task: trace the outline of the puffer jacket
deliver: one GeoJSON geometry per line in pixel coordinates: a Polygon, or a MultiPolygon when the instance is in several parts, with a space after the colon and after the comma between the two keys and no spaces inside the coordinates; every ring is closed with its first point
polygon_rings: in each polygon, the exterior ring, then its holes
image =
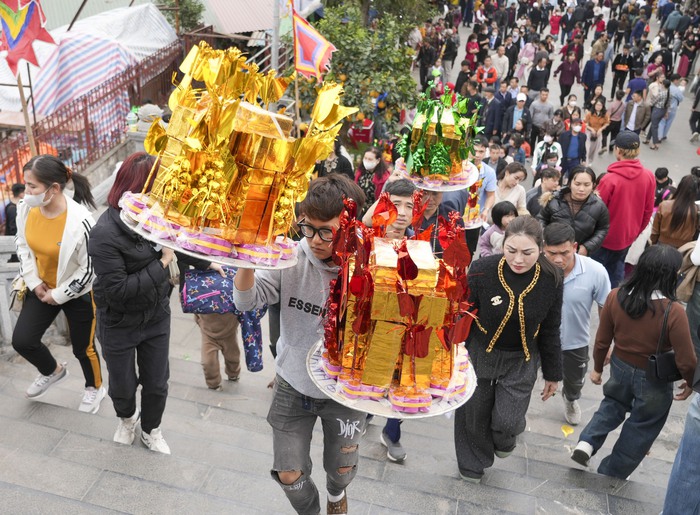
{"type": "Polygon", "coordinates": [[[98,311],[98,315],[103,315],[106,324],[136,326],[160,319],[170,313],[169,300],[171,288],[168,269],[164,268],[160,260],[162,253],[151,243],[129,229],[120,218],[119,210],[110,206],[100,218],[91,232],[88,246],[97,278],[93,284],[94,298],[98,311]]]}
{"type": "Polygon", "coordinates": [[[564,199],[564,195],[570,192],[567,186],[558,192],[541,195],[540,204],[543,206],[537,217],[545,228],[550,223],[558,222],[570,225],[574,228],[578,245],[585,247],[589,255],[599,249],[608,232],[610,224],[608,210],[606,206],[596,194],[592,193],[577,214],[573,216],[570,206],[564,199]]]}

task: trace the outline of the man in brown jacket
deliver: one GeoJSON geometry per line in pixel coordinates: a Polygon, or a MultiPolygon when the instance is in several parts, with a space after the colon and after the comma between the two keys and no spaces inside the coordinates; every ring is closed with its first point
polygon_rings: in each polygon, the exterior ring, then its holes
{"type": "Polygon", "coordinates": [[[651,107],[645,104],[643,100],[643,91],[636,91],[632,93],[632,98],[630,102],[628,102],[621,120],[621,131],[629,130],[639,134],[644,127],[651,121],[651,107]]]}

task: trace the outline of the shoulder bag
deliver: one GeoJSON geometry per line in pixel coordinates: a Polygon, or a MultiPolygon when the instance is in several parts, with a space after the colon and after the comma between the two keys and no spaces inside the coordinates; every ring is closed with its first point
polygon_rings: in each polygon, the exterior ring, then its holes
{"type": "Polygon", "coordinates": [[[671,300],[665,309],[662,327],[657,346],[656,353],[649,356],[646,373],[646,379],[655,382],[673,382],[681,379],[682,377],[676,365],[675,358],[675,352],[672,350],[665,352],[660,351],[666,339],[668,315],[673,303],[671,300]]]}
{"type": "Polygon", "coordinates": [[[22,310],[24,299],[28,291],[28,288],[22,276],[18,275],[11,283],[11,289],[9,306],[11,311],[18,313],[22,310]]]}

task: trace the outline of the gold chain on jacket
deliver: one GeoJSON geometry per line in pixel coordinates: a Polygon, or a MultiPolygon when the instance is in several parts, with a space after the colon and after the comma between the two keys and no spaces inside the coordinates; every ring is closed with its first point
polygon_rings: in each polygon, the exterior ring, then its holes
{"type": "MultiPolygon", "coordinates": [[[[514,309],[515,296],[513,291],[506,282],[503,273],[503,269],[505,261],[505,257],[499,261],[498,268],[498,277],[501,284],[509,296],[509,305],[506,313],[490,342],[486,350],[487,353],[491,352],[496,342],[500,336],[507,322],[510,318],[514,309]]],[[[535,286],[539,278],[541,269],[539,263],[535,263],[535,273],[531,282],[526,288],[518,297],[518,312],[520,327],[520,334],[526,361],[530,361],[530,354],[527,345],[524,311],[524,298],[535,286]]]]}

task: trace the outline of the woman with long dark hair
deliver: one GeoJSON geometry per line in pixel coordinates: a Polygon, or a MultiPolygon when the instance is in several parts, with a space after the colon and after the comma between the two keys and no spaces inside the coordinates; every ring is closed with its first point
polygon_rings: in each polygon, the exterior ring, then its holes
{"type": "Polygon", "coordinates": [[[540,365],[545,382],[542,397],[543,402],[554,394],[562,377],[562,358],[560,340],[561,307],[563,292],[562,272],[543,256],[543,229],[535,219],[528,215],[518,217],[511,221],[505,231],[502,254],[485,257],[473,262],[469,270],[470,300],[479,315],[466,343],[478,381],[475,393],[467,403],[456,410],[454,427],[455,447],[461,478],[471,482],[479,482],[485,470],[493,464],[494,456],[506,458],[516,446],[516,437],[525,430],[525,418],[540,365]]]}
{"type": "Polygon", "coordinates": [[[579,165],[572,170],[568,185],[556,192],[541,195],[540,202],[542,208],[538,214],[538,218],[544,227],[555,222],[564,223],[573,227],[575,231],[579,254],[590,255],[599,249],[608,232],[610,224],[608,209],[602,200],[594,192],[596,181],[596,176],[592,168],[579,165]]]}
{"type": "Polygon", "coordinates": [[[683,306],[676,299],[676,286],[682,258],[677,249],[661,244],[648,247],[642,254],[631,276],[622,286],[611,291],[602,310],[593,353],[594,367],[590,375],[591,382],[600,386],[605,359],[613,338],[615,342],[610,363],[610,377],[603,387],[604,397],[596,413],[580,435],[578,444],[572,454],[572,459],[582,465],[587,466],[591,457],[601,448],[610,432],[622,425],[621,433],[610,454],[602,460],[597,470],[600,474],[626,479],[639,465],[665,424],[673,401],[673,383],[649,381],[645,376],[649,355],[656,353],[665,316],[667,316],[666,335],[661,351],[675,350],[675,363],[686,382],[676,400],[689,397],[697,360],[691,339],[689,325],[683,306]]]}
{"type": "Polygon", "coordinates": [[[698,208],[696,201],[698,190],[698,181],[693,175],[686,175],[681,180],[672,198],[661,202],[653,220],[651,238],[652,243],[664,243],[679,248],[697,237],[698,227],[698,208]]]}
{"type": "Polygon", "coordinates": [[[592,106],[586,115],[585,120],[588,146],[587,155],[587,163],[590,164],[594,161],[596,154],[601,147],[603,139],[603,134],[610,124],[610,117],[605,108],[605,98],[593,101],[592,106]]]}
{"type": "Polygon", "coordinates": [[[18,205],[16,242],[21,274],[28,290],[12,336],[13,348],[39,370],[39,375],[26,391],[26,398],[35,399],[45,394],[50,387],[66,378],[68,374],[66,363],[58,363],[41,339],[45,332],[60,312],[64,313],[68,322],[73,353],[80,363],[85,379],[85,389],[79,411],[96,413],[105,394],[102,382],[100,358],[94,344],[95,312],[92,295],[93,267],[88,252],[88,239],[94,220],[85,205],[95,207],[87,178],[72,172],[57,156],[41,155],[32,158],[24,167],[25,197],[18,205]],[[72,198],[64,192],[68,182],[72,182],[74,190],[72,198]]]}
{"type": "MultiPolygon", "coordinates": [[[[121,207],[118,203],[125,192],[141,193],[156,159],[142,151],[131,155],[121,165],[108,198],[109,206],[92,230],[89,247],[96,274],[94,289],[97,308],[97,332],[109,373],[109,391],[119,422],[113,441],[130,446],[133,442],[137,423],[141,419],[141,440],[152,451],[170,454],[170,450],[161,433],[160,425],[168,394],[170,318],[169,295],[171,291],[168,267],[174,256],[173,250],[149,242],[130,230],[120,218],[121,207]],[[141,384],[141,411],[136,405],[136,393],[141,384]]],[[[145,189],[150,190],[151,183],[145,189]]]]}
{"type": "MultiPolygon", "coordinates": [[[[382,155],[382,151],[376,147],[368,147],[364,154],[362,162],[358,167],[355,173],[355,181],[363,191],[366,197],[368,207],[373,202],[378,199],[390,174],[384,161],[382,155]]],[[[359,213],[360,216],[365,213],[359,213]]]]}

